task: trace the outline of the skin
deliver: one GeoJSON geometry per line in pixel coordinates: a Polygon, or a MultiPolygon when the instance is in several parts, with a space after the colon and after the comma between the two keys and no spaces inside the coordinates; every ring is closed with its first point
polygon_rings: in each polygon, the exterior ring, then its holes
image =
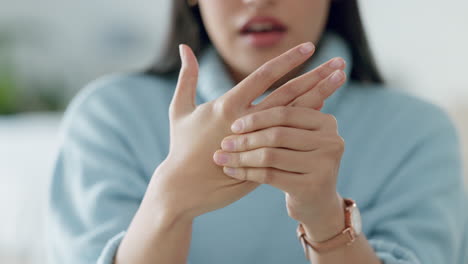
{"type": "MultiPolygon", "coordinates": [[[[230,1],[208,0],[199,0],[199,6],[205,28],[213,44],[216,48],[223,59],[234,81],[239,82],[264,63],[291,48],[301,43],[309,41],[313,43],[317,43],[324,29],[328,15],[329,4],[329,0],[296,0],[292,4],[291,1],[265,0],[236,0],[230,1]],[[280,20],[288,29],[286,37],[278,44],[270,48],[255,48],[247,44],[239,35],[239,30],[250,17],[262,15],[272,16],[280,20]]],[[[277,87],[299,73],[302,67],[299,67],[280,80],[274,87],[277,87]]]]}
{"type": "MultiPolygon", "coordinates": [[[[239,80],[235,87],[216,100],[196,106],[194,97],[198,78],[198,62],[189,46],[180,45],[182,65],[177,86],[170,107],[170,150],[168,156],[155,171],[139,209],[131,223],[115,257],[115,263],[186,263],[190,245],[193,220],[200,215],[226,206],[238,200],[262,184],[269,184],[284,191],[289,216],[303,223],[308,237],[313,241],[324,241],[344,229],[344,215],[342,199],[335,189],[340,162],[344,149],[344,141],[338,133],[336,120],[332,115],[319,112],[325,100],[347,80],[344,72],[345,62],[339,58],[335,58],[300,76],[291,75],[291,70],[296,69],[311,57],[315,47],[310,43],[310,50],[300,51],[307,46],[301,42],[317,41],[323,30],[329,6],[328,1],[295,0],[291,1],[234,0],[230,1],[200,0],[200,8],[211,39],[222,56],[234,80],[239,80]],[[243,43],[236,34],[236,23],[253,14],[268,14],[280,17],[288,25],[290,32],[283,42],[274,47],[262,50],[255,50],[243,43]],[[276,90],[256,106],[251,104],[253,100],[273,86],[276,90]]],[[[339,263],[381,263],[363,234],[350,246],[342,247],[325,254],[311,254],[311,260],[314,264],[339,263]]]]}

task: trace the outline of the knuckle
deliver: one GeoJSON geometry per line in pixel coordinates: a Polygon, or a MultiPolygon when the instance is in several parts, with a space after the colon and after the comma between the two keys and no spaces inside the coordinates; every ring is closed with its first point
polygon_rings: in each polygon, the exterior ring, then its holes
{"type": "Polygon", "coordinates": [[[276,127],[272,128],[269,134],[270,134],[270,139],[274,146],[275,145],[281,145],[282,141],[283,143],[283,139],[285,136],[285,131],[280,127],[276,127]]]}
{"type": "Polygon", "coordinates": [[[336,139],[336,146],[337,150],[341,153],[344,152],[345,148],[345,141],[341,136],[337,136],[336,139]]]}
{"type": "Polygon", "coordinates": [[[286,123],[289,117],[290,113],[289,108],[285,106],[282,106],[278,107],[276,112],[277,116],[276,118],[281,122],[279,123],[286,123]]]}
{"type": "Polygon", "coordinates": [[[231,153],[232,161],[233,164],[238,167],[243,167],[245,164],[249,164],[245,162],[247,162],[247,158],[245,154],[241,153],[231,153]]]}
{"type": "Polygon", "coordinates": [[[227,106],[227,102],[224,100],[217,100],[213,103],[213,107],[216,113],[217,112],[224,112],[226,110],[227,106]]]}
{"type": "Polygon", "coordinates": [[[337,137],[339,142],[342,146],[345,146],[345,141],[343,137],[340,136],[337,137]]]}
{"type": "Polygon", "coordinates": [[[231,108],[228,100],[216,100],[213,104],[213,109],[215,114],[221,115],[223,117],[228,117],[232,115],[233,115],[232,108],[231,108]]]}
{"type": "Polygon", "coordinates": [[[256,126],[254,125],[259,123],[260,118],[257,113],[253,113],[255,114],[251,114],[244,118],[243,117],[245,128],[249,128],[250,129],[256,126]]]}
{"type": "Polygon", "coordinates": [[[242,181],[245,181],[251,179],[251,170],[249,169],[238,168],[239,172],[239,177],[238,179],[242,181]]]}
{"type": "Polygon", "coordinates": [[[268,168],[266,169],[262,169],[261,172],[261,182],[264,184],[270,184],[274,181],[275,175],[274,170],[268,168]]]}
{"type": "Polygon", "coordinates": [[[250,140],[248,136],[241,136],[239,140],[239,142],[240,148],[244,150],[249,148],[250,144],[250,140]]]}
{"type": "Polygon", "coordinates": [[[328,95],[329,91],[330,91],[328,82],[323,83],[323,81],[319,86],[318,93],[321,98],[326,98],[328,95]]]}
{"type": "Polygon", "coordinates": [[[331,70],[327,67],[320,67],[317,71],[317,72],[321,79],[326,79],[324,78],[328,77],[331,72],[331,70]]]}
{"type": "Polygon", "coordinates": [[[331,126],[332,126],[336,127],[337,125],[337,120],[335,116],[331,114],[325,113],[327,114],[324,114],[322,122],[323,122],[322,125],[331,126]]]}
{"type": "Polygon", "coordinates": [[[261,156],[260,161],[261,165],[267,167],[268,167],[275,162],[275,155],[273,151],[271,149],[267,148],[262,148],[260,156],[261,156]]]}
{"type": "Polygon", "coordinates": [[[335,116],[331,114],[328,114],[327,120],[329,121],[327,123],[330,129],[330,131],[334,131],[335,135],[339,135],[338,132],[338,122],[335,116]]]}
{"type": "Polygon", "coordinates": [[[300,216],[298,212],[288,204],[287,205],[287,210],[288,216],[292,218],[293,219],[297,220],[300,219],[300,216]]]}
{"type": "Polygon", "coordinates": [[[333,153],[343,153],[345,148],[345,143],[344,139],[340,136],[334,136],[330,141],[329,146],[332,154],[333,153]]]}
{"type": "Polygon", "coordinates": [[[295,98],[299,93],[300,88],[300,84],[296,81],[298,80],[289,80],[289,81],[285,83],[282,87],[282,95],[288,98],[295,98]]]}
{"type": "Polygon", "coordinates": [[[273,74],[273,68],[271,63],[269,61],[259,68],[256,74],[257,78],[258,78],[261,80],[269,80],[272,78],[273,74]]]}
{"type": "Polygon", "coordinates": [[[335,124],[337,124],[337,120],[335,116],[331,114],[326,114],[326,118],[328,122],[335,124]]]}

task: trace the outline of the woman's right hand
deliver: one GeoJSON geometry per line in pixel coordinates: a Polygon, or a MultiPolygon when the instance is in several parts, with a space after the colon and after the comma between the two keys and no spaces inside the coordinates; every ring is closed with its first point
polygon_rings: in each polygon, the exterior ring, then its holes
{"type": "Polygon", "coordinates": [[[180,46],[182,65],[176,89],[170,107],[170,148],[168,156],[155,171],[147,191],[156,208],[160,209],[174,217],[181,217],[192,219],[199,215],[224,207],[236,201],[257,187],[258,183],[247,181],[241,182],[225,175],[221,167],[215,164],[212,159],[215,152],[220,146],[222,139],[232,133],[230,128],[233,121],[247,114],[273,107],[286,105],[293,101],[297,102],[304,101],[298,105],[319,109],[323,105],[323,101],[345,82],[334,85],[327,81],[328,77],[336,70],[343,70],[344,64],[341,58],[334,58],[342,64],[332,64],[333,59],[323,64],[312,71],[296,78],[281,86],[257,105],[251,105],[253,101],[279,79],[294,68],[306,61],[313,54],[314,48],[313,43],[305,43],[291,49],[279,56],[266,63],[221,97],[213,101],[197,106],[195,104],[195,97],[198,75],[198,64],[195,56],[190,48],[184,44],[180,46]]]}

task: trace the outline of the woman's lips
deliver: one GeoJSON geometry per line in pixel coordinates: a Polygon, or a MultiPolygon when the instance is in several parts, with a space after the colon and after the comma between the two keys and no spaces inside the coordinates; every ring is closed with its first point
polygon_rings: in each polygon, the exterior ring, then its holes
{"type": "Polygon", "coordinates": [[[272,46],[280,42],[282,38],[286,35],[286,31],[272,31],[268,32],[253,32],[242,34],[242,37],[248,44],[258,48],[263,48],[272,46]]]}
{"type": "Polygon", "coordinates": [[[248,44],[258,48],[263,48],[272,46],[280,42],[282,38],[286,35],[287,27],[278,19],[274,17],[268,16],[258,16],[250,19],[241,27],[240,32],[241,36],[248,44]],[[258,30],[254,30],[259,27],[264,29],[263,32],[258,32],[258,30]]]}

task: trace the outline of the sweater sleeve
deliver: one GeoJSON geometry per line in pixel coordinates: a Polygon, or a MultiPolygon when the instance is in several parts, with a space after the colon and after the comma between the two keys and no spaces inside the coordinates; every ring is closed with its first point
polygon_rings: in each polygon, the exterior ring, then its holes
{"type": "Polygon", "coordinates": [[[87,87],[73,100],[65,113],[60,132],[60,144],[53,171],[50,189],[48,223],[48,263],[91,263],[108,264],[112,263],[116,250],[141,202],[149,179],[136,159],[125,132],[126,126],[122,126],[122,122],[127,122],[120,105],[112,101],[117,98],[107,81],[98,81],[87,87]]]}
{"type": "Polygon", "coordinates": [[[375,223],[368,235],[369,242],[384,264],[431,264],[444,263],[465,264],[466,258],[463,257],[467,250],[466,246],[467,230],[467,203],[466,192],[464,188],[460,148],[457,132],[452,122],[446,113],[441,109],[435,107],[429,109],[429,113],[425,113],[421,116],[429,116],[427,120],[419,119],[413,119],[409,127],[416,127],[413,122],[417,122],[416,129],[408,132],[408,136],[414,144],[410,145],[401,144],[401,149],[405,149],[401,160],[394,168],[381,186],[379,193],[366,213],[369,222],[375,223]]]}

